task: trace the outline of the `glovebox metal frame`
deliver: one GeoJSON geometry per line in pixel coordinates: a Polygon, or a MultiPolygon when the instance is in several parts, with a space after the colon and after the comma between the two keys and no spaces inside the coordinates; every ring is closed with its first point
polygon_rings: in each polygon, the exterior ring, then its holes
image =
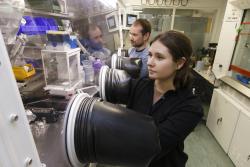
{"type": "Polygon", "coordinates": [[[33,137],[28,122],[22,101],[12,69],[9,58],[3,38],[2,34],[0,30],[0,85],[0,134],[0,166],[9,167],[22,167],[26,166],[35,167],[44,166],[40,161],[40,160],[33,137]]]}

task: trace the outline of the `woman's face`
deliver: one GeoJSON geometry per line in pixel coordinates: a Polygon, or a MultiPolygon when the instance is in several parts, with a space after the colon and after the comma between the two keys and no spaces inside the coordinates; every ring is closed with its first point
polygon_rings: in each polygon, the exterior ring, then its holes
{"type": "Polygon", "coordinates": [[[159,40],[158,40],[153,43],[152,44],[149,49],[149,53],[148,62],[147,62],[149,74],[149,78],[158,80],[162,80],[173,79],[175,75],[177,69],[178,69],[181,67],[179,63],[173,61],[173,57],[169,52],[168,48],[162,44],[159,40]]]}

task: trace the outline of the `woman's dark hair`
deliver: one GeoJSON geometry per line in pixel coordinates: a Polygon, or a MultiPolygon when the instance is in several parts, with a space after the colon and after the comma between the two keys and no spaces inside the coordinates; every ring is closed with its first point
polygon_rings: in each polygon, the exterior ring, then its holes
{"type": "Polygon", "coordinates": [[[180,69],[176,71],[176,74],[174,80],[174,85],[176,89],[190,87],[192,83],[192,78],[190,66],[190,58],[193,53],[193,51],[190,39],[187,36],[180,32],[171,30],[161,34],[157,35],[151,42],[151,44],[156,41],[160,41],[163,45],[167,47],[169,51],[173,58],[173,61],[177,62],[177,61],[183,57],[187,60],[185,62],[184,64],[180,69]]]}

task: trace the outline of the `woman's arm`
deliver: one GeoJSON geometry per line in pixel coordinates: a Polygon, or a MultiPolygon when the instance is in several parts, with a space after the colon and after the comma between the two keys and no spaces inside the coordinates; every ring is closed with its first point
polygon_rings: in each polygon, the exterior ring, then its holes
{"type": "Polygon", "coordinates": [[[161,147],[162,145],[162,151],[167,152],[176,147],[178,143],[183,142],[188,135],[192,132],[201,119],[203,115],[203,110],[198,99],[197,98],[193,98],[193,99],[185,101],[184,104],[182,104],[175,109],[177,111],[173,111],[164,121],[159,123],[158,125],[160,137],[161,147]]]}

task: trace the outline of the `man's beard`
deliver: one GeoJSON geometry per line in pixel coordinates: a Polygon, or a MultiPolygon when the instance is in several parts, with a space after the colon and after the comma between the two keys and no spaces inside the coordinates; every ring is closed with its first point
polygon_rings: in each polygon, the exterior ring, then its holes
{"type": "Polygon", "coordinates": [[[132,46],[138,48],[143,46],[145,44],[143,42],[139,43],[140,44],[133,42],[131,42],[132,46]]]}

